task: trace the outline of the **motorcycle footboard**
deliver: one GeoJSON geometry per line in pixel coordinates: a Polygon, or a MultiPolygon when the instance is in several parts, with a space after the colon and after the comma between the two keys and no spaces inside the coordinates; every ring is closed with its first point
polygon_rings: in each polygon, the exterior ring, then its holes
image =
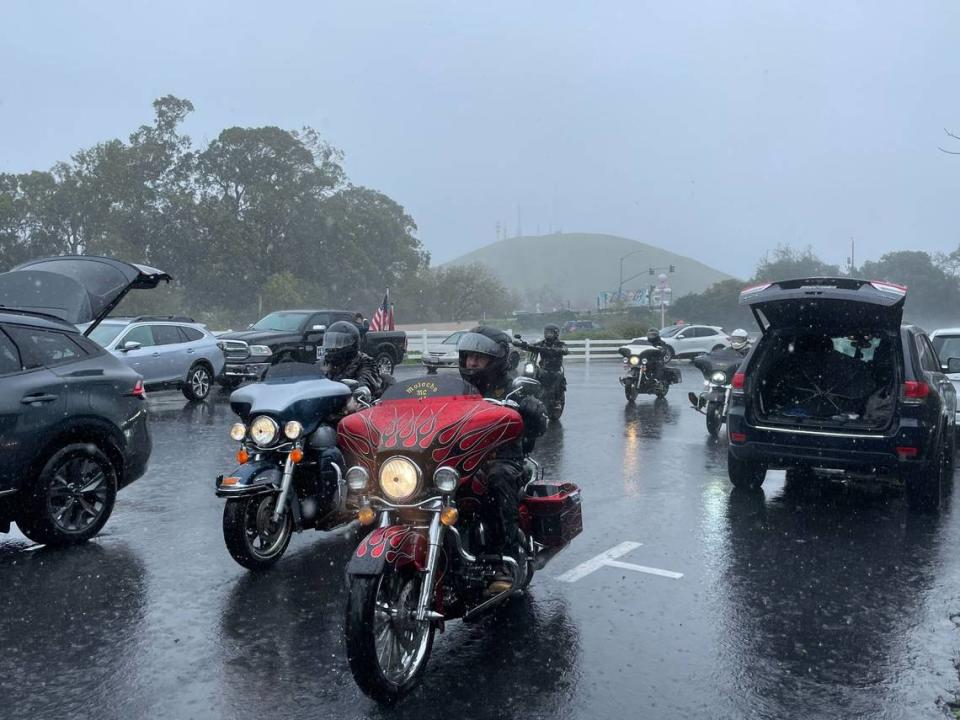
{"type": "Polygon", "coordinates": [[[567,546],[583,529],[580,487],[573,483],[554,483],[542,481],[536,481],[527,484],[521,503],[521,526],[525,533],[529,534],[536,542],[549,548],[567,546]]]}

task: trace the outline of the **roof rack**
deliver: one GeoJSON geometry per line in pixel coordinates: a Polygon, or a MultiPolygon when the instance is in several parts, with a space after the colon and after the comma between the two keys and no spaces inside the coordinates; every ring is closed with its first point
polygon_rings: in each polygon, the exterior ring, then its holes
{"type": "Polygon", "coordinates": [[[130,322],[165,321],[178,322],[195,323],[196,321],[192,318],[187,316],[173,315],[168,315],[164,316],[158,315],[143,315],[131,319],[130,322]]]}

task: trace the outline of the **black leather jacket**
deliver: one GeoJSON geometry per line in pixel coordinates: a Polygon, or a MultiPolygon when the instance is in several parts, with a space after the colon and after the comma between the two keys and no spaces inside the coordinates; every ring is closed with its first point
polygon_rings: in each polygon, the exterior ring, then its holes
{"type": "Polygon", "coordinates": [[[354,359],[342,367],[326,365],[325,370],[327,377],[332,380],[354,379],[362,386],[368,387],[374,399],[379,398],[385,389],[383,381],[373,358],[363,353],[359,353],[354,359]]]}

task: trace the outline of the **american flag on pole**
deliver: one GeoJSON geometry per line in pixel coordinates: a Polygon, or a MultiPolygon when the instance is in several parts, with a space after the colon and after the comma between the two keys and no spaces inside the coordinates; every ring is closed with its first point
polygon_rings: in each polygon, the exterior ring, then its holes
{"type": "Polygon", "coordinates": [[[370,331],[395,330],[394,312],[393,305],[389,299],[389,289],[387,289],[383,301],[374,314],[370,324],[370,331]]]}

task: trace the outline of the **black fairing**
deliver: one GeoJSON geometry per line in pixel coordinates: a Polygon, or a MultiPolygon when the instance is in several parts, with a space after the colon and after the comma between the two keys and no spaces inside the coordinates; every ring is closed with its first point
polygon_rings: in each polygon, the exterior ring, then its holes
{"type": "Polygon", "coordinates": [[[315,375],[293,375],[282,377],[269,377],[262,382],[250,384],[233,392],[230,398],[231,409],[246,422],[258,415],[269,415],[282,424],[291,420],[299,420],[307,433],[313,432],[322,421],[341,411],[352,395],[348,387],[342,383],[319,377],[315,375]]]}
{"type": "Polygon", "coordinates": [[[705,378],[709,379],[713,373],[720,371],[724,373],[729,381],[743,362],[744,356],[733,350],[726,348],[726,349],[702,355],[693,359],[691,363],[702,372],[705,378]]]}

